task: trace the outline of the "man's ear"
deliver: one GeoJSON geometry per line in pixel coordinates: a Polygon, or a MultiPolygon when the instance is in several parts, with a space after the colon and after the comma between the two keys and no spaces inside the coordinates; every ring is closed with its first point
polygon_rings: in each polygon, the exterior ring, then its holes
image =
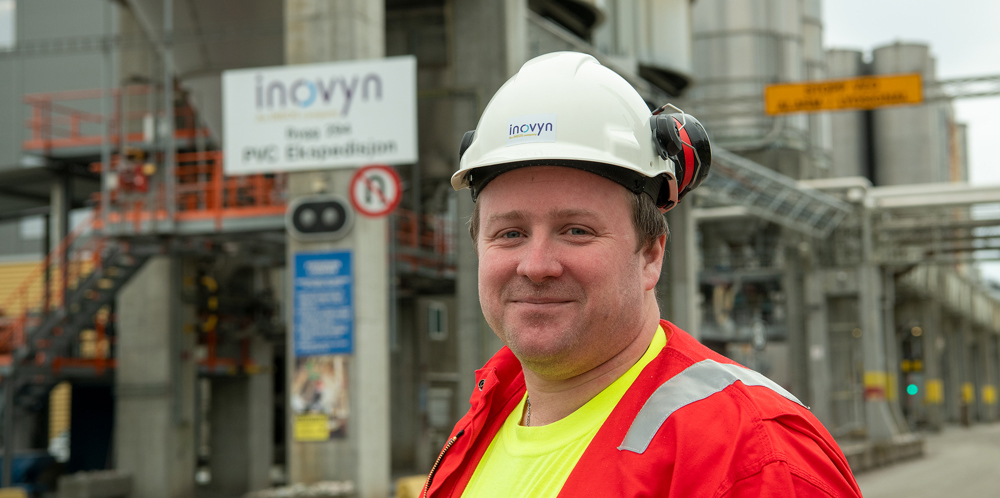
{"type": "Polygon", "coordinates": [[[643,258],[643,270],[644,290],[652,290],[659,280],[665,255],[665,247],[666,235],[661,235],[641,249],[641,254],[643,258]]]}

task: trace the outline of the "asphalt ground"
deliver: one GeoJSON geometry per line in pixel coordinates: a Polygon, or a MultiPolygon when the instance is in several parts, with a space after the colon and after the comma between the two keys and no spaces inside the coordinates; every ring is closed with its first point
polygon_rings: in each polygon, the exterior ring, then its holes
{"type": "Polygon", "coordinates": [[[926,434],[925,456],[919,459],[898,463],[891,466],[863,473],[855,476],[865,498],[1000,498],[1000,422],[966,427],[948,427],[938,434],[926,434]]]}

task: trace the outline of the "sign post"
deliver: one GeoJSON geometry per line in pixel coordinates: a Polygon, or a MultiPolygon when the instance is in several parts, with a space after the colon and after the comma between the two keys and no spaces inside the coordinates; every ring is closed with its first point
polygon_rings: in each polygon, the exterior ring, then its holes
{"type": "Polygon", "coordinates": [[[298,65],[229,71],[223,75],[225,173],[229,175],[288,172],[289,197],[287,253],[289,290],[288,393],[288,481],[293,484],[335,480],[351,484],[359,496],[387,496],[390,481],[389,367],[389,298],[388,215],[398,204],[402,188],[389,165],[359,177],[354,169],[371,164],[397,165],[417,163],[416,100],[416,58],[408,56],[362,61],[298,65]],[[355,200],[352,178],[360,178],[364,189],[355,200]]]}

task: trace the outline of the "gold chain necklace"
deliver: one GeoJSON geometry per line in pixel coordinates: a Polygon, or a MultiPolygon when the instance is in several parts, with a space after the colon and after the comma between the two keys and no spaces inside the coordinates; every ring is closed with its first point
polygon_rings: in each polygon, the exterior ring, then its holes
{"type": "Polygon", "coordinates": [[[526,408],[525,425],[526,427],[530,425],[530,412],[531,410],[530,397],[526,397],[526,408]]]}

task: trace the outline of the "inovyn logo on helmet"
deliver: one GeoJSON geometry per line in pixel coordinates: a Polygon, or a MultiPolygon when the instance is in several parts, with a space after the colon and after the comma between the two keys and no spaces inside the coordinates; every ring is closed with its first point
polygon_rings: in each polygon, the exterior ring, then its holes
{"type": "Polygon", "coordinates": [[[507,146],[534,142],[555,142],[556,138],[556,114],[535,114],[531,115],[523,115],[508,119],[508,135],[506,143],[507,146]]]}

